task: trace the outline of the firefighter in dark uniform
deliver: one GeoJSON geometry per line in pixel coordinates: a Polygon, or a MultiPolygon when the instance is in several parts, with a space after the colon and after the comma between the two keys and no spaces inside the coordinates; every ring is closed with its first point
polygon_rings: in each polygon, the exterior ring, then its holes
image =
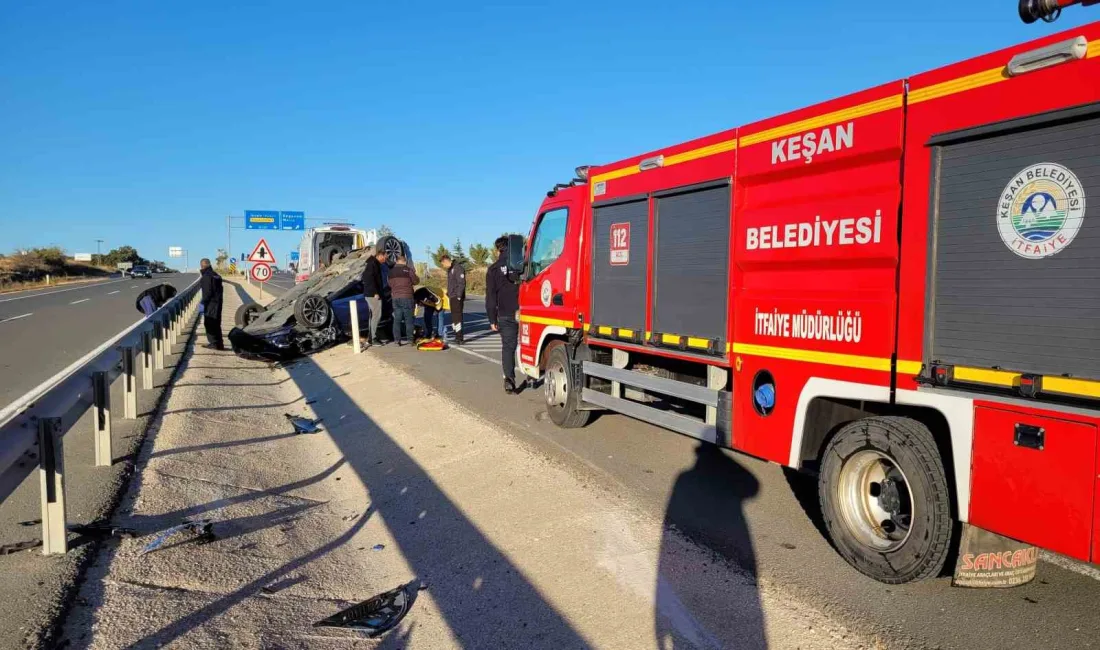
{"type": "Polygon", "coordinates": [[[507,257],[508,247],[508,237],[500,237],[494,243],[499,257],[487,271],[486,306],[487,316],[493,331],[499,332],[501,337],[502,366],[505,392],[510,395],[518,392],[515,382],[515,359],[519,330],[517,319],[519,306],[519,278],[508,269],[507,257]]]}
{"type": "Polygon", "coordinates": [[[200,262],[200,277],[201,303],[204,326],[208,342],[204,347],[211,349],[225,350],[221,329],[221,316],[223,296],[222,277],[212,269],[209,259],[203,258],[200,262]]]}

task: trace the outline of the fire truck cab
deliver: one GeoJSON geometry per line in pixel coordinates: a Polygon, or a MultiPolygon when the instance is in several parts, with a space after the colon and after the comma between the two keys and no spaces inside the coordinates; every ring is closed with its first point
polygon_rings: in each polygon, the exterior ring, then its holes
{"type": "Polygon", "coordinates": [[[962,523],[1085,561],[1100,562],[1100,68],[1100,22],[722,132],[600,166],[577,169],[577,178],[548,192],[529,233],[520,291],[520,366],[529,377],[543,379],[548,413],[560,427],[584,426],[593,410],[610,410],[818,476],[822,513],[837,551],[858,570],[883,582],[907,582],[940,574],[962,523]]]}

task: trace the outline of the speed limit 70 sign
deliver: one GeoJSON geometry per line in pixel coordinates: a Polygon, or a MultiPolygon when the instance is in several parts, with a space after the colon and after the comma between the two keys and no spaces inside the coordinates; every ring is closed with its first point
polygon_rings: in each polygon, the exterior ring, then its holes
{"type": "Polygon", "coordinates": [[[251,267],[250,274],[252,279],[261,283],[268,281],[273,273],[270,265],[265,263],[256,263],[251,267]]]}
{"type": "Polygon", "coordinates": [[[630,222],[623,223],[613,223],[610,227],[610,264],[615,265],[624,266],[629,264],[630,248],[630,222]]]}

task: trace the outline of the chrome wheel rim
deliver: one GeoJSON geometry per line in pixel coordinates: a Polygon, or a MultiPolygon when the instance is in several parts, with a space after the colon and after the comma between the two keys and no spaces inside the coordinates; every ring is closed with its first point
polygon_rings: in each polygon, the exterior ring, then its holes
{"type": "Polygon", "coordinates": [[[303,298],[302,315],[308,325],[319,326],[324,325],[328,315],[328,307],[322,298],[315,296],[307,296],[303,298]]]}
{"type": "Polygon", "coordinates": [[[392,237],[386,241],[384,247],[384,251],[386,255],[387,262],[391,264],[395,264],[399,256],[403,253],[402,249],[401,242],[395,238],[392,237]]]}
{"type": "Polygon", "coordinates": [[[547,404],[552,407],[564,408],[568,399],[568,378],[564,366],[559,362],[551,362],[547,368],[545,384],[545,393],[547,404]]]}
{"type": "Polygon", "coordinates": [[[840,514],[846,526],[860,543],[879,551],[886,552],[900,548],[908,540],[915,511],[908,480],[892,458],[876,450],[862,450],[846,460],[840,471],[837,493],[840,514]]]}

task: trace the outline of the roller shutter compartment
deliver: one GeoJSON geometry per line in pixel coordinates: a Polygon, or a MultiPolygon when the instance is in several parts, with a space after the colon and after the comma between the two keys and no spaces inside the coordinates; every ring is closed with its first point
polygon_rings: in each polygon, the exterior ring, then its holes
{"type": "Polygon", "coordinates": [[[998,131],[990,129],[971,138],[939,144],[939,168],[933,170],[934,235],[931,248],[929,334],[931,359],[943,364],[1100,379],[1100,113],[1090,111],[998,131]]]}
{"type": "Polygon", "coordinates": [[[730,207],[730,187],[728,183],[659,196],[655,205],[656,237],[653,277],[653,331],[716,340],[721,344],[716,348],[723,351],[727,332],[730,207]]]}
{"type": "Polygon", "coordinates": [[[646,314],[646,282],[648,271],[648,201],[643,198],[633,201],[595,207],[593,240],[591,324],[631,329],[640,332],[645,330],[646,314]],[[612,250],[612,227],[619,231],[619,246],[612,250]],[[621,248],[624,224],[626,229],[626,249],[621,248]]]}

